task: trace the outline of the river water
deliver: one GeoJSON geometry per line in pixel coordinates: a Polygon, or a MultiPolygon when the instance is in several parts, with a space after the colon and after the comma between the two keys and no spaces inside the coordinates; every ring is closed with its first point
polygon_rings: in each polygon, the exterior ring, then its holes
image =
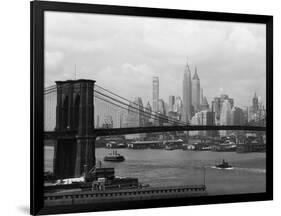
{"type": "MultiPolygon", "coordinates": [[[[112,151],[112,149],[100,148],[96,148],[96,160],[102,162],[102,166],[107,167],[114,167],[116,176],[127,177],[134,177],[138,178],[140,182],[152,186],[170,186],[192,184],[203,184],[204,180],[204,171],[203,167],[205,167],[205,181],[209,195],[226,194],[249,193],[266,192],[266,160],[265,153],[248,153],[224,152],[200,151],[192,151],[174,150],[170,151],[159,149],[146,149],[142,150],[126,149],[118,149],[118,153],[122,154],[127,159],[123,162],[118,163],[110,162],[104,162],[103,157],[112,151]],[[226,159],[234,169],[225,170],[215,168],[214,165],[220,163],[222,159],[226,159]]],[[[53,171],[53,159],[54,149],[50,146],[45,146],[45,171],[53,171]]]]}

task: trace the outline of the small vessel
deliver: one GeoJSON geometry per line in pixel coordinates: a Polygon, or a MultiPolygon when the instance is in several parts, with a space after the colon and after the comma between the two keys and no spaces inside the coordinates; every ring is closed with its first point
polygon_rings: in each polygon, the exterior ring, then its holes
{"type": "Polygon", "coordinates": [[[113,153],[111,153],[104,157],[104,161],[117,162],[123,162],[125,159],[125,157],[116,152],[118,151],[116,150],[117,151],[113,150],[113,153]]]}
{"type": "Polygon", "coordinates": [[[223,159],[221,164],[218,164],[214,167],[223,169],[232,168],[232,166],[228,164],[230,163],[227,162],[223,159]]]}
{"type": "Polygon", "coordinates": [[[175,148],[169,145],[166,145],[165,148],[165,150],[175,150],[175,148]]]}

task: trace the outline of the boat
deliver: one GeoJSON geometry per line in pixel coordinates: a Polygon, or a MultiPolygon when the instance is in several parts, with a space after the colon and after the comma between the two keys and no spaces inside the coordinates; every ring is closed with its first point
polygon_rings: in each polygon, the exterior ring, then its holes
{"type": "Polygon", "coordinates": [[[166,145],[165,148],[165,150],[175,150],[176,148],[172,146],[168,145],[166,145]]]}
{"type": "Polygon", "coordinates": [[[125,157],[117,153],[118,152],[113,150],[113,153],[111,153],[104,157],[104,161],[117,162],[123,162],[125,159],[125,157]]]}
{"type": "Polygon", "coordinates": [[[45,181],[44,186],[45,192],[57,192],[61,193],[62,192],[71,190],[72,191],[87,191],[91,190],[94,191],[109,190],[132,189],[136,189],[145,187],[149,187],[138,182],[138,178],[128,177],[121,177],[115,176],[115,169],[111,167],[95,167],[88,172],[88,173],[83,176],[77,178],[59,179],[55,182],[50,182],[45,181]]]}
{"type": "Polygon", "coordinates": [[[214,167],[223,169],[232,168],[232,166],[228,164],[230,163],[227,162],[223,159],[221,164],[218,164],[214,167]]]}

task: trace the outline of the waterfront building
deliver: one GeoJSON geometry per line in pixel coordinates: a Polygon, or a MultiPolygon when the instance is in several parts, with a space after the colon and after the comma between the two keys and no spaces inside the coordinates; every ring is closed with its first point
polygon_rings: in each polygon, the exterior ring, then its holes
{"type": "Polygon", "coordinates": [[[152,93],[152,100],[153,98],[152,104],[152,108],[153,112],[157,112],[159,111],[158,107],[159,95],[159,78],[157,77],[153,77],[152,86],[153,86],[152,93]]]}
{"type": "Polygon", "coordinates": [[[183,109],[182,116],[183,116],[182,120],[186,122],[189,122],[191,119],[192,100],[192,94],[191,73],[190,68],[187,62],[185,69],[183,79],[183,109]]]}
{"type": "Polygon", "coordinates": [[[200,81],[197,71],[197,67],[195,67],[195,71],[192,79],[192,106],[194,107],[194,111],[196,114],[196,112],[200,111],[200,81]]]}

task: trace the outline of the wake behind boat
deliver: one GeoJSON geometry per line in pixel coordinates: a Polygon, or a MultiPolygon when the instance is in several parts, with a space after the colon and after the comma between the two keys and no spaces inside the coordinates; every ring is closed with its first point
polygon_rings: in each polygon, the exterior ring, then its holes
{"type": "Polygon", "coordinates": [[[115,152],[113,149],[113,153],[109,153],[108,155],[104,157],[104,161],[115,162],[121,162],[125,161],[125,157],[117,153],[117,149],[115,152]]]}

